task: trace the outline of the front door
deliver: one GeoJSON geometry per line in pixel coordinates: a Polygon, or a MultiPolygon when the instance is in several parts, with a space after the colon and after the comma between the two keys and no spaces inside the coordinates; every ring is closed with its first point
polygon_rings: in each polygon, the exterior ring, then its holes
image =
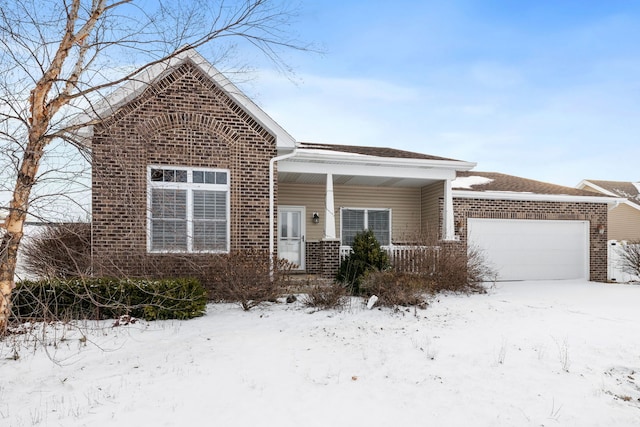
{"type": "Polygon", "coordinates": [[[305,215],[305,207],[292,207],[288,206],[279,208],[278,229],[278,254],[279,258],[283,258],[296,265],[296,269],[301,270],[305,269],[305,257],[304,253],[305,243],[305,225],[304,221],[305,215]]]}

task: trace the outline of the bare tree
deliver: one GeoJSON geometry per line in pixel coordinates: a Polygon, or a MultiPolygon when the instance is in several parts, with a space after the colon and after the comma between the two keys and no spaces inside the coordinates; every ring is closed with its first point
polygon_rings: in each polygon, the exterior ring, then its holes
{"type": "Polygon", "coordinates": [[[622,250],[619,252],[620,256],[619,265],[622,270],[627,273],[633,276],[640,277],[640,240],[633,240],[621,246],[622,250]]]}
{"type": "Polygon", "coordinates": [[[208,48],[220,55],[242,43],[257,49],[280,68],[286,67],[279,54],[283,48],[305,50],[309,48],[288,38],[288,27],[294,11],[282,0],[0,0],[0,144],[1,152],[7,155],[0,180],[9,183],[6,188],[0,188],[11,194],[8,206],[0,206],[0,218],[6,216],[0,228],[0,335],[6,330],[18,251],[23,234],[23,227],[28,214],[32,215],[35,198],[34,188],[45,180],[47,174],[80,174],[69,165],[58,165],[50,169],[42,168],[52,147],[64,144],[75,147],[84,157],[89,155],[88,146],[77,131],[92,122],[79,122],[78,117],[87,117],[87,112],[95,112],[97,104],[112,87],[129,80],[149,67],[163,63],[191,48],[208,48]]]}

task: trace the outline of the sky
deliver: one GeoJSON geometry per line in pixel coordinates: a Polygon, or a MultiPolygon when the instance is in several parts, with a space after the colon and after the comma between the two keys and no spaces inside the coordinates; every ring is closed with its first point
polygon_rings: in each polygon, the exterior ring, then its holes
{"type": "MultiPolygon", "coordinates": [[[[321,53],[284,50],[281,57],[294,72],[284,73],[240,41],[233,60],[255,70],[236,81],[244,91],[298,141],[389,147],[477,163],[476,170],[509,174],[574,187],[583,179],[640,181],[636,168],[640,153],[640,2],[621,0],[595,1],[579,0],[451,0],[443,1],[421,0],[275,0],[298,2],[298,16],[282,31],[303,43],[310,43],[321,53]]],[[[0,200],[8,199],[9,191],[0,191],[0,200]]],[[[66,152],[52,160],[67,159],[66,152]]]]}
{"type": "Polygon", "coordinates": [[[295,73],[289,76],[260,65],[255,79],[241,85],[251,98],[299,141],[392,147],[478,163],[475,170],[499,172],[575,187],[583,179],[640,181],[636,168],[640,154],[640,3],[629,1],[541,1],[455,0],[445,1],[309,1],[301,1],[298,17],[290,33],[319,47],[322,53],[285,52],[284,57],[295,73]]]}

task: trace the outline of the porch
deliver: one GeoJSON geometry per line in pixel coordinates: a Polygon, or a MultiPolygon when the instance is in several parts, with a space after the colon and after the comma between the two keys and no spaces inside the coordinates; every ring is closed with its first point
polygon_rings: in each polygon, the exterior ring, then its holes
{"type": "Polygon", "coordinates": [[[304,143],[291,155],[277,162],[277,235],[278,255],[297,263],[299,270],[329,277],[336,273],[341,260],[348,252],[355,233],[366,229],[371,229],[395,265],[402,269],[417,270],[420,256],[437,256],[437,250],[430,246],[419,246],[405,242],[422,242],[417,237],[428,232],[434,236],[433,242],[456,240],[453,217],[453,204],[451,186],[457,170],[469,170],[476,164],[387,149],[379,149],[384,156],[375,155],[377,150],[370,147],[326,146],[304,143]],[[374,152],[353,152],[362,150],[374,152]]]}

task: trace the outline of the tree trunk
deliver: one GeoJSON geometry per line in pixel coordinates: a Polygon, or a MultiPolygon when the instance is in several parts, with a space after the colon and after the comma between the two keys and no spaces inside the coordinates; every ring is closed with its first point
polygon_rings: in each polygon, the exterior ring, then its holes
{"type": "Polygon", "coordinates": [[[23,230],[29,206],[30,195],[45,147],[48,141],[42,137],[42,133],[32,131],[24,154],[14,190],[13,197],[10,204],[10,211],[4,222],[5,233],[0,244],[0,335],[6,334],[9,318],[11,311],[11,298],[12,292],[15,287],[15,273],[19,246],[23,235],[23,230]]]}

